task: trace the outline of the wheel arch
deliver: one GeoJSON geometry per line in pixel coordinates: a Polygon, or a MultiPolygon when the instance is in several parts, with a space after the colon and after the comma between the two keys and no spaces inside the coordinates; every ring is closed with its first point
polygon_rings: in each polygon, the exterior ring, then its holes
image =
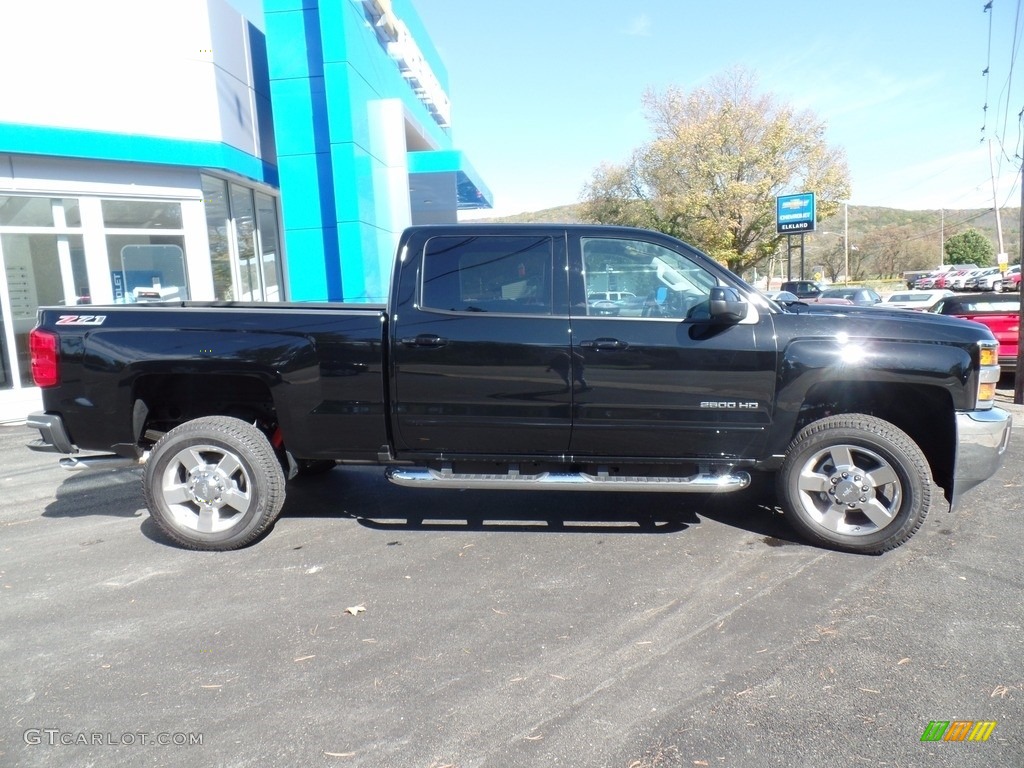
{"type": "Polygon", "coordinates": [[[133,386],[133,428],[136,440],[143,444],[156,441],[146,437],[147,431],[165,433],[182,424],[205,416],[231,416],[260,426],[263,431],[270,432],[277,426],[278,415],[270,381],[258,374],[208,373],[156,373],[141,375],[135,379],[133,386]]]}
{"type": "Polygon", "coordinates": [[[934,481],[943,489],[948,500],[952,491],[956,453],[956,432],[955,407],[950,393],[943,388],[890,382],[819,382],[808,390],[800,407],[790,439],[808,424],[826,416],[847,413],[864,413],[891,423],[907,433],[919,447],[927,459],[934,481]]]}

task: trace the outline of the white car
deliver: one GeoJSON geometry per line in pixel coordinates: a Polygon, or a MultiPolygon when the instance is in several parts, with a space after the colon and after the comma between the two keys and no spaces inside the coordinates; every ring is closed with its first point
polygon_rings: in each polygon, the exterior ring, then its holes
{"type": "Polygon", "coordinates": [[[893,293],[885,299],[880,306],[887,308],[898,308],[928,311],[938,303],[944,297],[953,295],[953,291],[941,289],[931,290],[912,290],[893,293]]]}
{"type": "Polygon", "coordinates": [[[975,277],[982,272],[985,268],[972,268],[957,271],[951,279],[949,287],[955,290],[965,290],[966,282],[970,278],[975,277]]]}

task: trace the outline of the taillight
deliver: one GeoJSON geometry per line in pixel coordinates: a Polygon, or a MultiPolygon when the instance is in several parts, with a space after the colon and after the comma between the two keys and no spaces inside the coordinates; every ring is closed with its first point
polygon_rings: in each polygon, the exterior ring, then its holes
{"type": "Polygon", "coordinates": [[[31,371],[35,384],[40,387],[50,387],[59,384],[58,351],[58,339],[56,335],[48,331],[33,329],[29,336],[29,344],[31,359],[31,371]]]}
{"type": "Polygon", "coordinates": [[[979,341],[979,361],[980,367],[978,389],[976,397],[976,409],[981,410],[991,409],[994,404],[997,383],[1000,378],[1001,370],[998,360],[999,347],[998,341],[979,341]]]}

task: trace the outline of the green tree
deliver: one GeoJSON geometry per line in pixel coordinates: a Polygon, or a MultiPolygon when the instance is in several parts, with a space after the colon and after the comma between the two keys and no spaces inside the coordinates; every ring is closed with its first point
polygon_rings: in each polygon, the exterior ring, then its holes
{"type": "Polygon", "coordinates": [[[630,161],[622,165],[603,165],[596,169],[582,193],[582,215],[589,221],[647,227],[693,242],[737,273],[762,263],[777,249],[784,236],[776,234],[775,199],[780,194],[805,191],[816,192],[819,219],[831,216],[850,192],[849,174],[843,150],[828,146],[825,140],[825,124],[809,111],[797,111],[768,94],[757,94],[755,75],[740,67],[713,78],[707,87],[687,92],[673,86],[663,92],[647,91],[642,101],[655,139],[633,151],[630,161]]]}
{"type": "Polygon", "coordinates": [[[979,266],[987,266],[993,264],[995,253],[995,249],[991,241],[976,229],[968,229],[963,232],[948,238],[944,245],[947,264],[975,264],[979,266]]]}

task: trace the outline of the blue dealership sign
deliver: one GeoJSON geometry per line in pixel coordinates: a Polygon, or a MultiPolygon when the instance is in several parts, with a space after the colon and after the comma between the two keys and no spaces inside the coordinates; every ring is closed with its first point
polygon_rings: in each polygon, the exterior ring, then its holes
{"type": "Polygon", "coordinates": [[[816,215],[815,197],[814,193],[801,193],[777,197],[777,234],[789,234],[814,231],[816,215]]]}

